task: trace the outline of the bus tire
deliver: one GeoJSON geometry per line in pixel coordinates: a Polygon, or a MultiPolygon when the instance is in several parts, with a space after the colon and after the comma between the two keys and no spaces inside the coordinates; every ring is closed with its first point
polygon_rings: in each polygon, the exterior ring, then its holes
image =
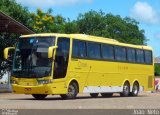
{"type": "Polygon", "coordinates": [[[62,94],[60,95],[62,99],[75,99],[78,93],[78,87],[76,83],[75,82],[71,82],[69,86],[68,87],[68,93],[66,94],[62,94]]]}
{"type": "Polygon", "coordinates": [[[129,96],[130,92],[130,86],[128,82],[125,82],[123,86],[123,92],[121,93],[120,94],[121,97],[125,97],[129,96]]]}
{"type": "Polygon", "coordinates": [[[101,93],[101,96],[104,97],[112,97],[113,93],[101,93]]]}
{"type": "Polygon", "coordinates": [[[90,96],[93,98],[97,98],[99,93],[90,93],[90,96]]]}
{"type": "Polygon", "coordinates": [[[130,96],[138,96],[139,90],[139,86],[138,82],[136,82],[133,84],[132,93],[131,91],[130,96]]]}
{"type": "Polygon", "coordinates": [[[32,94],[33,97],[37,100],[42,100],[48,95],[44,94],[32,94]]]}

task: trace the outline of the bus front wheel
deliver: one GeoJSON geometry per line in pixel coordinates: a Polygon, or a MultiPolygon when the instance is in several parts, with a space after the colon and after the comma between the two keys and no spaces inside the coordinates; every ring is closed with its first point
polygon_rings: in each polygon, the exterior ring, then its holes
{"type": "Polygon", "coordinates": [[[70,83],[70,84],[68,88],[68,93],[66,94],[62,94],[60,95],[62,99],[75,99],[78,93],[78,87],[76,83],[74,82],[70,83]]]}
{"type": "Polygon", "coordinates": [[[38,100],[42,100],[48,95],[44,94],[32,94],[33,97],[38,100]]]}
{"type": "Polygon", "coordinates": [[[121,93],[120,94],[121,97],[125,97],[129,96],[130,90],[130,86],[128,82],[125,82],[123,86],[123,92],[121,93]]]}

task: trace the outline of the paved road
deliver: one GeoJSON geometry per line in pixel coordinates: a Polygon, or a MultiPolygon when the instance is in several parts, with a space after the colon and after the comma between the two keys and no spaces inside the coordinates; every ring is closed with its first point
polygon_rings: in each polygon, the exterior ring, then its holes
{"type": "Polygon", "coordinates": [[[44,109],[160,109],[160,93],[140,93],[138,97],[120,97],[119,94],[114,94],[114,96],[110,98],[101,98],[103,97],[95,98],[89,98],[91,97],[87,94],[79,94],[77,99],[73,100],[60,100],[62,99],[58,96],[49,96],[44,100],[36,100],[30,95],[17,94],[5,93],[0,93],[0,109],[44,109]]]}

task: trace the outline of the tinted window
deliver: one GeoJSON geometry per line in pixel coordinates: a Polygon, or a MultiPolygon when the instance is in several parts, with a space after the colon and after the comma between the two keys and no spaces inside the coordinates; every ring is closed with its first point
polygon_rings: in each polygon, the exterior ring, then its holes
{"type": "Polygon", "coordinates": [[[102,45],[102,58],[105,59],[114,59],[114,50],[113,46],[109,45],[102,45]]]}
{"type": "Polygon", "coordinates": [[[88,55],[89,58],[93,58],[100,59],[101,58],[100,53],[100,44],[94,43],[88,43],[88,47],[87,51],[88,55]]]}
{"type": "Polygon", "coordinates": [[[73,40],[72,56],[74,57],[86,57],[86,42],[77,40],[73,40]]]}
{"type": "Polygon", "coordinates": [[[78,41],[77,40],[73,40],[72,55],[74,57],[78,57],[78,41]]]}
{"type": "Polygon", "coordinates": [[[145,51],[145,63],[150,64],[152,64],[152,52],[150,51],[145,51]]]}
{"type": "Polygon", "coordinates": [[[143,50],[136,50],[136,55],[138,64],[139,63],[144,63],[144,54],[143,50]]]}
{"type": "Polygon", "coordinates": [[[136,60],[136,58],[135,55],[136,57],[135,53],[135,49],[129,48],[127,48],[127,60],[131,62],[135,62],[136,60]]]}
{"type": "Polygon", "coordinates": [[[58,44],[57,42],[58,47],[56,51],[55,61],[54,68],[54,78],[64,78],[66,75],[68,64],[69,53],[70,39],[66,38],[58,38],[58,44]]]}
{"type": "Polygon", "coordinates": [[[45,77],[50,76],[51,72],[52,63],[51,62],[49,58],[48,60],[48,48],[55,45],[55,37],[30,37],[32,38],[27,38],[23,39],[20,38],[18,43],[16,45],[15,53],[14,57],[14,61],[13,66],[12,75],[18,77],[38,77],[45,77]]]}
{"type": "Polygon", "coordinates": [[[126,49],[123,47],[115,46],[115,59],[119,61],[126,61],[126,49]]]}
{"type": "Polygon", "coordinates": [[[86,57],[86,43],[82,41],[79,41],[79,49],[78,47],[79,52],[79,56],[82,57],[86,57]]]}

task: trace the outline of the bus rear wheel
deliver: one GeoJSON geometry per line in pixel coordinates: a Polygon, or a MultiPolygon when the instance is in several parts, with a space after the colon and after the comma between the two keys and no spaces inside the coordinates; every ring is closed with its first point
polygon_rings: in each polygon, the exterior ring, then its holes
{"type": "Polygon", "coordinates": [[[112,97],[113,93],[101,93],[101,96],[104,97],[112,97]]]}
{"type": "Polygon", "coordinates": [[[123,92],[121,93],[120,94],[121,97],[125,97],[129,96],[130,92],[130,86],[128,82],[125,82],[123,86],[123,92]]]}
{"type": "Polygon", "coordinates": [[[136,81],[133,85],[132,92],[131,91],[130,96],[138,96],[139,89],[139,85],[136,81]]]}
{"type": "Polygon", "coordinates": [[[78,93],[78,87],[76,83],[74,82],[70,83],[70,84],[68,88],[68,93],[66,94],[62,94],[60,95],[62,99],[75,99],[78,93]]]}
{"type": "Polygon", "coordinates": [[[93,98],[97,98],[98,97],[98,93],[90,93],[90,96],[93,98]]]}
{"type": "Polygon", "coordinates": [[[44,94],[32,94],[33,97],[38,100],[42,100],[48,95],[44,94]]]}

